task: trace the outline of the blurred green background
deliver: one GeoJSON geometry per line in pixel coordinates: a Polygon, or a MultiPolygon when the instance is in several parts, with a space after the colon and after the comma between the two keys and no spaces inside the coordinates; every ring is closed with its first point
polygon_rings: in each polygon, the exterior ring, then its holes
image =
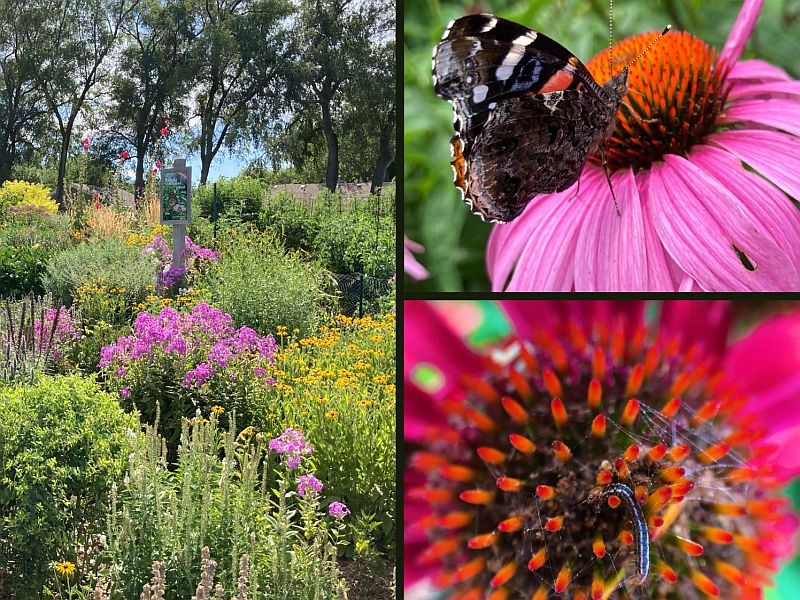
{"type": "MultiPolygon", "coordinates": [[[[478,2],[440,0],[406,0],[404,10],[404,187],[405,234],[426,246],[426,252],[417,258],[432,273],[429,279],[417,282],[405,277],[405,289],[409,291],[485,291],[489,289],[484,262],[484,250],[491,227],[469,213],[452,181],[449,141],[452,135],[452,110],[448,103],[434,96],[431,75],[431,53],[449,20],[471,12],[491,12],[539,30],[563,44],[585,62],[608,46],[608,0],[485,0],[478,2]]],[[[724,43],[742,4],[740,0],[616,0],[614,10],[614,41],[640,32],[661,29],[669,22],[678,30],[688,30],[719,50],[724,43]]],[[[800,0],[767,0],[756,29],[745,54],[746,58],[760,58],[782,67],[794,77],[800,75],[800,0]]],[[[800,598],[800,591],[790,598],[800,598]]]]}

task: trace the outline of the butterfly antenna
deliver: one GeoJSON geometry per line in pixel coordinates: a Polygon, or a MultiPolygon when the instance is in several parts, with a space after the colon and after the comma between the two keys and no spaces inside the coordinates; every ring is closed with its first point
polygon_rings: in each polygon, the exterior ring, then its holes
{"type": "Polygon", "coordinates": [[[659,35],[654,38],[646,47],[646,48],[635,57],[625,68],[627,69],[640,60],[659,40],[671,30],[672,26],[671,24],[668,24],[659,35]]]}
{"type": "Polygon", "coordinates": [[[610,0],[609,5],[609,72],[612,78],[613,76],[613,0],[610,0]]]}

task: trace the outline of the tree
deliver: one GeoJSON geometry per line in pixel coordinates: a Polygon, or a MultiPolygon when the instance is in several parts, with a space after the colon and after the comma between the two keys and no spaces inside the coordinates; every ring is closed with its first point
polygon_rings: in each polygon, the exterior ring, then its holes
{"type": "Polygon", "coordinates": [[[336,126],[336,113],[340,100],[340,91],[346,82],[357,77],[358,72],[365,69],[372,37],[381,34],[380,28],[385,25],[387,6],[373,2],[359,3],[354,0],[301,0],[295,48],[297,66],[296,71],[304,93],[299,96],[298,109],[306,109],[308,97],[312,98],[318,109],[327,149],[325,183],[329,190],[334,191],[338,183],[339,173],[339,138],[336,126]]]}
{"type": "Polygon", "coordinates": [[[195,16],[199,29],[194,47],[193,64],[197,65],[196,114],[200,122],[199,144],[201,161],[201,184],[207,181],[210,165],[222,146],[233,147],[244,134],[247,118],[251,111],[259,109],[257,103],[268,103],[282,96],[282,85],[288,51],[286,18],[290,13],[290,4],[284,0],[222,0],[214,3],[200,2],[195,16]]]}
{"type": "Polygon", "coordinates": [[[61,139],[59,154],[56,196],[59,203],[63,202],[66,165],[74,126],[92,91],[105,74],[101,67],[111,51],[123,24],[140,0],[33,0],[21,8],[35,25],[25,28],[25,43],[39,52],[35,78],[49,109],[56,121],[61,139]]]}
{"type": "Polygon", "coordinates": [[[111,105],[107,113],[108,122],[113,123],[111,132],[133,150],[132,155],[136,158],[135,189],[138,197],[144,187],[145,157],[153,152],[158,142],[165,137],[160,133],[163,128],[181,127],[186,121],[185,99],[194,76],[194,68],[189,59],[193,39],[192,14],[181,0],[169,0],[163,4],[158,0],[146,0],[133,11],[130,21],[123,27],[124,48],[121,56],[120,67],[112,78],[110,91],[111,105]]]}
{"type": "Polygon", "coordinates": [[[24,20],[24,16],[7,6],[7,0],[0,0],[0,183],[11,177],[13,164],[22,153],[30,154],[33,148],[31,137],[41,129],[41,120],[46,113],[41,104],[41,95],[37,87],[34,72],[35,67],[32,54],[23,42],[22,33],[29,24],[24,20]]]}

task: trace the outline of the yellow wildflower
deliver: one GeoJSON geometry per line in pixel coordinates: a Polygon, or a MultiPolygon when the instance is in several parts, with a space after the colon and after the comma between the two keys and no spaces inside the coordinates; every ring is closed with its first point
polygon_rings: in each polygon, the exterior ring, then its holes
{"type": "Polygon", "coordinates": [[[331,410],[325,413],[326,418],[331,419],[337,419],[339,414],[337,410],[331,410]]]}
{"type": "Polygon", "coordinates": [[[76,567],[75,564],[69,561],[61,561],[55,565],[55,569],[59,575],[69,578],[74,572],[76,567]]]}
{"type": "Polygon", "coordinates": [[[219,405],[215,405],[211,407],[211,412],[216,415],[220,415],[224,413],[225,409],[219,405]]]}

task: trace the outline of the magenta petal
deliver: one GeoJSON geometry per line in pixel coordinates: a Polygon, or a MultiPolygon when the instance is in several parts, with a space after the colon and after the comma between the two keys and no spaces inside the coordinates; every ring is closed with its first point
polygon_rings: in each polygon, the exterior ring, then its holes
{"type": "Polygon", "coordinates": [[[587,210],[577,243],[575,267],[575,291],[649,291],[647,255],[644,240],[644,226],[641,204],[635,179],[631,167],[612,175],[612,183],[619,205],[619,215],[616,211],[610,189],[606,188],[607,193],[603,194],[598,190],[592,205],[587,210]]]}
{"type": "Polygon", "coordinates": [[[653,165],[650,180],[650,196],[656,230],[663,244],[678,266],[694,278],[702,289],[708,291],[742,291],[791,290],[798,288],[797,273],[789,258],[769,234],[748,217],[739,200],[718,183],[687,159],[674,155],[664,155],[664,162],[653,165]],[[754,271],[747,269],[734,249],[741,251],[755,267],[754,271]]]}
{"type": "Polygon", "coordinates": [[[493,228],[488,241],[486,253],[487,270],[491,283],[492,291],[503,291],[529,238],[527,230],[529,212],[539,210],[535,203],[538,199],[529,204],[520,216],[511,223],[498,224],[493,228]]]}
{"type": "Polygon", "coordinates": [[[755,99],[741,100],[731,104],[725,111],[720,121],[721,123],[744,122],[755,123],[775,128],[796,135],[800,135],[800,102],[788,99],[769,98],[771,99],[755,99]]]}
{"type": "Polygon", "coordinates": [[[679,269],[668,255],[655,230],[652,217],[652,204],[649,200],[649,172],[641,172],[636,175],[637,186],[641,199],[644,228],[644,237],[648,261],[648,290],[653,291],[677,291],[679,282],[688,276],[679,269]],[[673,276],[673,271],[677,272],[679,276],[673,276]]]}
{"type": "Polygon", "coordinates": [[[726,347],[731,325],[733,321],[733,313],[730,303],[726,301],[715,301],[684,300],[680,301],[667,301],[662,304],[660,323],[660,330],[669,333],[678,334],[686,347],[696,344],[703,348],[709,356],[718,359],[725,355],[726,347]],[[698,323],[702,323],[702,327],[698,327],[698,323]]]}
{"type": "Polygon", "coordinates": [[[588,164],[581,176],[581,192],[575,199],[568,195],[569,191],[540,197],[534,200],[536,210],[528,212],[525,216],[528,239],[506,291],[571,291],[574,283],[574,265],[577,237],[588,210],[597,200],[599,186],[607,186],[602,169],[588,164]]]}
{"type": "Polygon", "coordinates": [[[403,427],[404,439],[418,443],[426,441],[426,435],[432,425],[443,428],[448,426],[446,415],[439,410],[436,402],[432,396],[426,393],[413,383],[409,378],[405,376],[404,380],[403,417],[404,423],[403,427]]]}
{"type": "Polygon", "coordinates": [[[740,57],[757,21],[763,6],[764,0],[745,0],[723,48],[719,56],[719,61],[730,65],[734,64],[740,57]]]}
{"type": "Polygon", "coordinates": [[[479,375],[483,373],[484,367],[479,357],[469,349],[458,335],[453,331],[436,311],[426,301],[405,301],[404,306],[404,376],[408,377],[420,363],[432,364],[444,374],[444,385],[437,393],[437,398],[447,394],[458,381],[459,376],[464,373],[479,375]]]}
{"type": "Polygon", "coordinates": [[[740,61],[735,64],[728,75],[728,81],[737,80],[749,80],[752,82],[758,81],[781,80],[789,81],[792,78],[782,69],[765,61],[753,59],[740,61]]]}
{"type": "Polygon", "coordinates": [[[690,160],[714,178],[730,192],[742,201],[742,206],[749,218],[759,223],[760,227],[768,232],[791,260],[796,269],[800,264],[800,213],[786,196],[778,189],[759,176],[742,168],[738,158],[724,150],[709,146],[699,146],[690,154],[690,160]]]}
{"type": "Polygon", "coordinates": [[[800,373],[800,313],[796,313],[774,317],[761,324],[745,337],[731,345],[725,363],[725,371],[729,376],[730,381],[746,394],[763,393],[776,385],[791,378],[800,373]]]}
{"type": "Polygon", "coordinates": [[[800,198],[800,141],[797,137],[773,131],[742,130],[720,132],[709,136],[708,141],[726,149],[784,191],[793,198],[800,198]]]}
{"type": "Polygon", "coordinates": [[[800,96],[800,81],[773,81],[753,83],[751,82],[737,83],[733,85],[728,95],[728,100],[733,101],[743,99],[764,97],[768,98],[775,97],[789,97],[800,96]]]}

